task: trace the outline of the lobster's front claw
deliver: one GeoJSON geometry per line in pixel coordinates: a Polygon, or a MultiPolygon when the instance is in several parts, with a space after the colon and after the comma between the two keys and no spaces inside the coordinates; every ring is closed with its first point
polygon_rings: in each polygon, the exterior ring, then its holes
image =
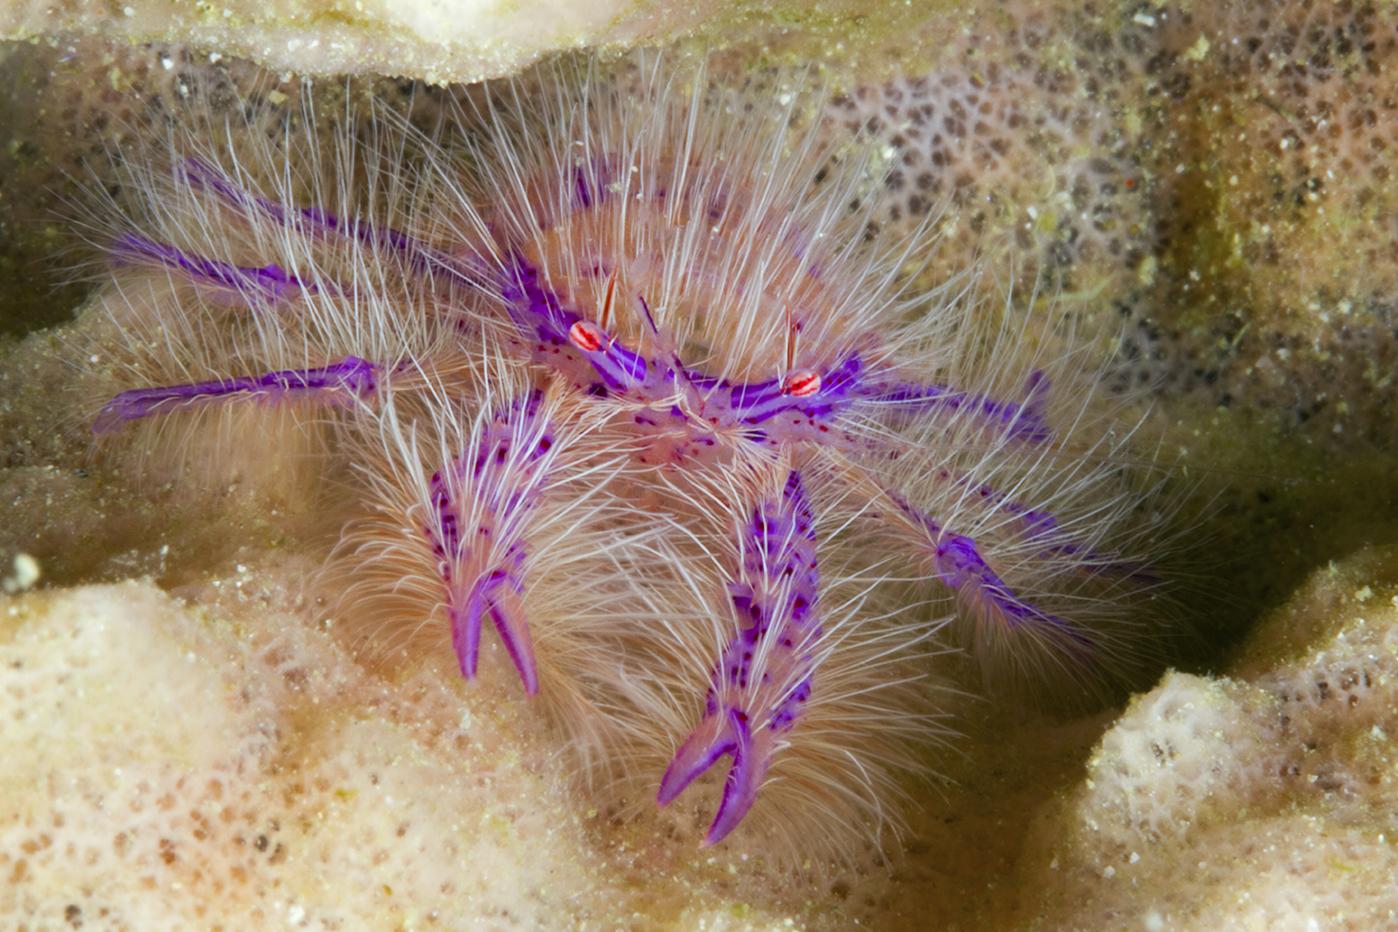
{"type": "Polygon", "coordinates": [[[449,610],[453,643],[463,678],[474,679],[477,670],[482,621],[488,615],[493,623],[504,647],[519,675],[527,695],[532,696],[538,692],[539,681],[530,633],[517,593],[513,591],[508,574],[501,571],[494,571],[482,577],[463,599],[455,601],[449,610]]]}
{"type": "Polygon", "coordinates": [[[727,708],[707,714],[676,752],[661,781],[656,801],[662,807],[670,803],[696,779],[722,757],[731,755],[732,761],[717,812],[705,838],[705,845],[717,844],[737,827],[751,809],[770,763],[770,754],[752,738],[747,715],[741,709],[727,708]]]}

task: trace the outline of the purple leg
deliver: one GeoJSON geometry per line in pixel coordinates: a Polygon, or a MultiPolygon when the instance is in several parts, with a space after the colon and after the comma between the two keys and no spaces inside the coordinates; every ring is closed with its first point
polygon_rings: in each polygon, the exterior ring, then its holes
{"type": "Polygon", "coordinates": [[[911,506],[901,495],[890,491],[888,495],[903,513],[919,530],[931,552],[933,573],[937,579],[954,592],[963,607],[974,615],[1001,624],[1008,630],[1038,629],[1056,635],[1056,639],[1066,642],[1071,652],[1084,662],[1089,661],[1094,643],[1088,635],[1066,620],[1037,607],[1017,594],[991,567],[972,538],[949,531],[924,512],[911,506]]]}
{"type": "Polygon", "coordinates": [[[185,274],[196,282],[232,291],[245,298],[257,297],[274,302],[298,293],[315,294],[318,286],[303,281],[274,263],[259,267],[240,266],[184,252],[173,246],[152,240],[138,234],[128,232],[118,236],[111,246],[112,255],[121,262],[148,261],[185,274]]]}
{"type": "Polygon", "coordinates": [[[986,395],[966,392],[946,385],[907,383],[885,385],[872,389],[866,397],[877,403],[893,405],[905,410],[944,410],[950,412],[969,412],[999,427],[1010,438],[1030,443],[1045,443],[1053,437],[1046,419],[1046,403],[1051,381],[1043,371],[1036,370],[1028,377],[1023,401],[1018,403],[998,400],[986,395]]]}
{"type": "Polygon", "coordinates": [[[319,207],[289,208],[273,200],[256,196],[230,180],[220,169],[199,158],[189,157],[176,170],[193,188],[209,190],[230,205],[246,214],[260,213],[280,225],[316,236],[334,235],[347,237],[364,245],[399,254],[410,267],[421,272],[440,270],[469,284],[477,285],[488,280],[482,263],[473,263],[430,246],[417,238],[391,227],[379,227],[356,218],[347,220],[319,207]]]}
{"type": "Polygon", "coordinates": [[[500,571],[494,571],[476,582],[463,605],[451,604],[448,610],[453,645],[463,677],[469,680],[475,677],[478,665],[480,636],[483,616],[489,615],[506,650],[521,679],[527,695],[535,695],[540,687],[528,625],[515,606],[509,604],[502,591],[506,587],[513,589],[514,578],[500,571]]]}
{"type": "Polygon", "coordinates": [[[995,509],[1013,516],[1027,539],[1041,546],[1040,555],[1072,558],[1079,570],[1085,573],[1104,573],[1122,577],[1146,584],[1158,583],[1161,579],[1154,570],[1142,562],[1125,559],[1115,554],[1103,552],[1077,540],[1063,530],[1055,516],[1046,510],[1031,508],[984,483],[976,483],[964,476],[953,477],[947,470],[941,470],[939,476],[961,487],[973,490],[980,500],[995,509]]]}
{"type": "Polygon", "coordinates": [[[542,410],[542,393],[537,390],[486,421],[469,447],[448,469],[434,474],[429,487],[432,522],[422,529],[440,562],[453,645],[464,679],[476,677],[483,620],[489,616],[529,696],[539,689],[537,667],[522,601],[525,590],[526,534],[529,514],[535,509],[555,454],[551,427],[542,410]]]}
{"type": "Polygon", "coordinates": [[[716,817],[706,835],[706,844],[718,843],[740,823],[751,808],[780,743],[779,737],[795,727],[811,694],[815,664],[814,647],[822,634],[817,609],[819,578],[812,513],[798,473],[792,469],[778,498],[762,500],[739,535],[742,564],[729,589],[739,626],[712,673],[703,718],[677,750],[661,780],[656,802],[664,807],[723,756],[733,757],[716,817]]]}
{"type": "Polygon", "coordinates": [[[363,400],[373,395],[380,381],[379,370],[373,363],[352,356],[326,367],[274,371],[262,374],[167,386],[136,389],[120,393],[105,404],[93,423],[93,433],[99,435],[116,431],[128,423],[161,413],[189,406],[224,400],[261,398],[274,401],[287,398],[312,399],[331,404],[342,403],[351,398],[363,400]]]}

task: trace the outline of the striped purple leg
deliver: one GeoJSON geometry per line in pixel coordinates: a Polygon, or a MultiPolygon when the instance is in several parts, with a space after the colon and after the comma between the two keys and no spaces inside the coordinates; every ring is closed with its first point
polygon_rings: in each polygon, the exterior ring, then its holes
{"type": "Polygon", "coordinates": [[[706,836],[706,844],[718,843],[740,823],[752,807],[774,756],[783,747],[782,737],[799,722],[812,691],[816,644],[822,635],[817,608],[819,577],[812,513],[798,472],[792,469],[779,496],[759,502],[739,536],[741,565],[729,589],[739,626],[711,674],[703,718],[676,751],[661,781],[656,801],[665,807],[722,757],[731,756],[732,760],[716,816],[706,836]]]}
{"type": "Polygon", "coordinates": [[[900,383],[879,386],[866,395],[870,400],[903,410],[944,411],[952,413],[967,413],[997,427],[1009,438],[1029,443],[1045,443],[1053,437],[1045,416],[1050,380],[1044,372],[1035,369],[1027,380],[1023,400],[1019,402],[999,400],[987,395],[967,392],[948,385],[913,383],[900,383]]]}
{"type": "Polygon", "coordinates": [[[938,476],[974,493],[981,502],[996,510],[1012,516],[1026,539],[1038,545],[1040,555],[1069,558],[1080,572],[1087,574],[1098,573],[1116,576],[1144,584],[1160,583],[1161,579],[1155,570],[1141,561],[1126,559],[1119,555],[1097,549],[1067,533],[1053,513],[1041,508],[1032,508],[987,484],[975,482],[964,476],[954,476],[943,468],[938,476]]]}
{"type": "Polygon", "coordinates": [[[280,225],[315,237],[344,236],[366,246],[398,254],[410,268],[420,272],[441,271],[468,284],[478,285],[489,280],[483,263],[444,252],[405,232],[389,227],[381,227],[358,218],[345,218],[318,207],[288,207],[276,201],[255,195],[234,182],[221,170],[202,159],[191,157],[183,160],[175,171],[195,189],[209,191],[228,204],[246,215],[260,214],[280,225]]]}
{"type": "Polygon", "coordinates": [[[276,264],[255,267],[238,265],[200,256],[128,231],[117,237],[110,247],[111,254],[118,262],[131,264],[149,262],[181,274],[198,284],[231,292],[245,303],[274,302],[299,294],[315,294],[319,290],[315,284],[305,282],[276,264]]]}
{"type": "Polygon", "coordinates": [[[889,497],[917,530],[930,556],[933,576],[954,593],[963,610],[972,616],[1003,627],[1007,631],[1030,631],[1046,635],[1082,662],[1089,662],[1094,644],[1091,638],[1075,625],[1036,606],[1016,593],[988,563],[974,539],[948,530],[923,511],[913,507],[899,494],[888,490],[889,497]]]}
{"type": "Polygon", "coordinates": [[[155,415],[219,402],[256,399],[272,403],[288,400],[307,400],[329,405],[369,399],[382,382],[379,366],[352,355],[325,367],[285,370],[192,383],[136,389],[120,393],[105,404],[94,421],[92,429],[94,434],[105,434],[117,431],[129,423],[155,415]]]}
{"type": "Polygon", "coordinates": [[[445,469],[433,475],[429,484],[429,521],[423,530],[439,561],[453,646],[463,678],[474,679],[477,670],[481,630],[485,619],[490,619],[529,696],[538,692],[539,681],[529,628],[523,611],[529,519],[537,505],[556,455],[552,428],[543,408],[543,394],[536,390],[480,423],[466,451],[445,469]]]}

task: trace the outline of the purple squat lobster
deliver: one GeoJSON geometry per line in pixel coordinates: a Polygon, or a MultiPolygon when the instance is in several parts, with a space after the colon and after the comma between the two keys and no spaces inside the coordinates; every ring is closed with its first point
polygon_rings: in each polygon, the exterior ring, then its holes
{"type": "MultiPolygon", "coordinates": [[[[595,315],[556,286],[545,260],[532,255],[529,206],[502,210],[490,220],[475,206],[473,229],[494,238],[485,247],[448,249],[397,229],[311,207],[293,207],[253,193],[208,161],[190,157],[173,170],[189,197],[213,197],[243,222],[273,227],[265,242],[338,243],[396,257],[401,272],[427,278],[453,306],[490,306],[497,314],[463,338],[504,324],[506,346],[590,399],[602,418],[624,418],[633,434],[653,438],[666,461],[723,469],[741,456],[763,459],[815,447],[847,454],[850,462],[891,460],[901,454],[893,421],[911,414],[954,416],[1002,444],[1041,445],[1053,440],[1046,409],[1051,380],[1036,369],[1017,402],[942,383],[917,381],[885,358],[871,334],[833,331],[841,345],[798,367],[791,310],[786,365],[766,378],[743,380],[689,362],[640,292],[633,296],[645,321],[639,338],[627,341],[610,329],[622,258],[600,260],[595,273],[606,276],[605,297],[595,315]]],[[[822,635],[815,517],[800,468],[788,465],[779,493],[756,502],[738,538],[740,560],[728,589],[737,628],[712,670],[701,720],[676,751],[661,780],[657,800],[665,806],[722,757],[733,759],[707,842],[720,841],[744,820],[788,734],[798,727],[816,685],[822,635]]],[[[464,678],[476,673],[482,622],[490,617],[529,695],[540,688],[523,602],[527,545],[524,532],[551,441],[536,392],[482,421],[468,451],[430,478],[429,524],[421,528],[439,561],[454,646],[464,678]],[[483,539],[500,526],[514,529],[510,539],[483,539]]],[[[339,361],[319,359],[302,368],[124,391],[106,403],[93,425],[98,434],[175,409],[238,399],[294,399],[340,405],[373,403],[413,361],[366,360],[341,350],[339,361]]],[[[975,539],[945,526],[865,471],[862,487],[914,531],[935,580],[954,593],[964,609],[1013,629],[1038,626],[1077,661],[1091,663],[1092,636],[1016,593],[993,568],[975,539]]],[[[127,232],[115,237],[111,254],[121,265],[147,265],[257,308],[316,297],[322,307],[355,291],[312,263],[237,265],[127,232]]],[[[1110,573],[1152,583],[1149,570],[1073,538],[1056,517],[975,480],[943,473],[948,482],[978,487],[981,505],[1003,516],[1043,553],[1069,559],[1089,573],[1110,573]]],[[[609,210],[622,201],[669,218],[685,194],[673,189],[630,189],[626,172],[608,185],[580,170],[575,177],[551,182],[564,190],[556,200],[577,212],[609,210]]]]}
{"type": "Polygon", "coordinates": [[[731,754],[732,764],[715,818],[705,838],[708,845],[719,842],[739,824],[751,807],[784,734],[795,726],[812,692],[816,648],[822,633],[818,603],[820,582],[813,514],[798,472],[791,469],[779,496],[759,502],[739,537],[741,567],[729,590],[739,629],[712,672],[702,720],[680,746],[662,779],[656,800],[665,807],[721,757],[731,754]]]}

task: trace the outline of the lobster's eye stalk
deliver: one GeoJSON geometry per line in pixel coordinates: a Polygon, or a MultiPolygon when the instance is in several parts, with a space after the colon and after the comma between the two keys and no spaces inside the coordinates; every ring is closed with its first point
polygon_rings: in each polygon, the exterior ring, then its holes
{"type": "Polygon", "coordinates": [[[605,335],[598,326],[589,321],[580,319],[572,324],[569,330],[569,341],[578,348],[588,353],[600,351],[606,339],[605,335]]]}
{"type": "Polygon", "coordinates": [[[799,369],[790,373],[783,381],[781,390],[783,394],[798,397],[807,397],[813,395],[821,389],[821,378],[819,373],[813,370],[805,369],[799,369]]]}

